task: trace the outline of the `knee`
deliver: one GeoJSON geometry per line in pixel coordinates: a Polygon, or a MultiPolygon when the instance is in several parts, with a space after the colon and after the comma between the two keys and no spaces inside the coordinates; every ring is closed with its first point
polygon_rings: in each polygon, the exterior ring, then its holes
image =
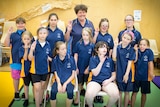
{"type": "Polygon", "coordinates": [[[94,97],[93,92],[86,90],[85,98],[88,99],[89,97],[89,99],[94,97]]]}

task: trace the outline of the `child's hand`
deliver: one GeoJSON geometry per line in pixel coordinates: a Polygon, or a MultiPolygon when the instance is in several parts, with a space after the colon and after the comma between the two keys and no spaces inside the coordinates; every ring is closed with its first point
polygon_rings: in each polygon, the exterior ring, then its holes
{"type": "Polygon", "coordinates": [[[48,61],[52,61],[52,58],[48,56],[48,61]]]}
{"type": "Polygon", "coordinates": [[[67,84],[65,82],[62,87],[62,92],[64,93],[66,90],[67,84]]]}
{"type": "Polygon", "coordinates": [[[62,86],[59,82],[58,87],[58,92],[60,92],[61,94],[62,90],[62,86]]]}
{"type": "Polygon", "coordinates": [[[99,33],[99,29],[97,29],[99,28],[95,29],[94,36],[97,37],[99,33]]]}
{"type": "Polygon", "coordinates": [[[72,28],[72,21],[69,21],[68,25],[67,26],[67,31],[71,32],[72,28]]]}
{"type": "Polygon", "coordinates": [[[79,69],[77,67],[76,72],[78,75],[79,73],[79,69]]]}
{"type": "Polygon", "coordinates": [[[106,56],[102,55],[99,56],[100,62],[104,63],[104,62],[106,58],[106,56]]]}
{"type": "Polygon", "coordinates": [[[136,45],[138,44],[134,45],[134,50],[137,51],[138,51],[138,45],[136,45]]]}
{"type": "Polygon", "coordinates": [[[89,74],[89,73],[88,69],[85,69],[84,74],[89,74]]]}
{"type": "Polygon", "coordinates": [[[104,86],[108,85],[110,82],[110,81],[111,80],[107,79],[103,81],[102,84],[104,86]]]}
{"type": "Polygon", "coordinates": [[[118,38],[116,38],[114,42],[114,45],[117,46],[118,46],[119,42],[118,44],[118,38]]]}
{"type": "Polygon", "coordinates": [[[36,41],[34,41],[31,46],[31,50],[34,51],[36,46],[36,41]]]}
{"type": "Polygon", "coordinates": [[[8,33],[11,34],[13,31],[13,27],[12,26],[8,29],[8,33]]]}
{"type": "Polygon", "coordinates": [[[30,44],[28,43],[24,43],[24,48],[26,49],[30,48],[30,44]]]}
{"type": "Polygon", "coordinates": [[[128,75],[125,74],[123,77],[123,82],[126,83],[127,83],[128,79],[128,75]]]}

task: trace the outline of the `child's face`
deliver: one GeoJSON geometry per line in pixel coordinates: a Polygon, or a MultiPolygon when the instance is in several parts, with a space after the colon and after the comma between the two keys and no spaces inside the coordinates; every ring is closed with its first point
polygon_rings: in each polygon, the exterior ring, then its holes
{"type": "Polygon", "coordinates": [[[57,49],[57,53],[61,56],[65,57],[67,52],[66,44],[62,44],[62,46],[61,44],[58,51],[57,49]]]}
{"type": "Polygon", "coordinates": [[[83,30],[82,35],[82,39],[85,40],[89,40],[90,35],[89,34],[86,30],[83,30]]]}
{"type": "Polygon", "coordinates": [[[48,33],[47,29],[41,29],[38,34],[38,39],[42,41],[45,41],[48,34],[48,33]]]}
{"type": "Polygon", "coordinates": [[[25,26],[26,24],[22,22],[20,22],[16,24],[18,30],[24,30],[25,28],[25,26]]]}
{"type": "Polygon", "coordinates": [[[103,47],[99,47],[98,50],[98,55],[100,55],[105,56],[107,53],[107,45],[106,47],[105,43],[103,47]]]}
{"type": "Polygon", "coordinates": [[[50,26],[55,27],[57,26],[57,21],[58,23],[57,17],[53,15],[53,17],[52,15],[49,21],[50,26]]]}
{"type": "Polygon", "coordinates": [[[105,21],[101,23],[100,30],[102,32],[107,32],[109,27],[108,28],[109,25],[107,21],[105,21]]]}
{"type": "Polygon", "coordinates": [[[142,52],[146,51],[144,50],[146,49],[150,46],[148,46],[146,41],[145,40],[141,40],[139,46],[140,51],[142,52]]]}
{"type": "Polygon", "coordinates": [[[132,40],[131,36],[127,34],[124,34],[122,37],[122,44],[124,45],[128,45],[132,40]]]}
{"type": "Polygon", "coordinates": [[[134,23],[134,21],[132,17],[133,16],[126,16],[125,21],[127,29],[128,27],[130,27],[128,28],[133,27],[134,23]]]}
{"type": "Polygon", "coordinates": [[[24,36],[23,34],[22,40],[24,44],[30,44],[31,43],[31,39],[30,36],[25,34],[24,36]]]}

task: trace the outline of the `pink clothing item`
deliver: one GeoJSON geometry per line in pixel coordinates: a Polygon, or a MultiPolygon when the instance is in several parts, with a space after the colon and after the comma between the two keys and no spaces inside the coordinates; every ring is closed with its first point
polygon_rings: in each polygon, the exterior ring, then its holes
{"type": "Polygon", "coordinates": [[[15,79],[19,79],[20,77],[21,70],[20,72],[20,70],[16,70],[12,69],[11,72],[12,78],[15,79]]]}

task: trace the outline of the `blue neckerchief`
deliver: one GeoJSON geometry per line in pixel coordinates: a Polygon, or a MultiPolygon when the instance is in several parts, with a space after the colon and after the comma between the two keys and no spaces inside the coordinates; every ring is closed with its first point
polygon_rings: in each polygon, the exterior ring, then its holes
{"type": "Polygon", "coordinates": [[[23,35],[21,34],[25,31],[23,30],[17,30],[17,32],[19,35],[23,35]]]}

